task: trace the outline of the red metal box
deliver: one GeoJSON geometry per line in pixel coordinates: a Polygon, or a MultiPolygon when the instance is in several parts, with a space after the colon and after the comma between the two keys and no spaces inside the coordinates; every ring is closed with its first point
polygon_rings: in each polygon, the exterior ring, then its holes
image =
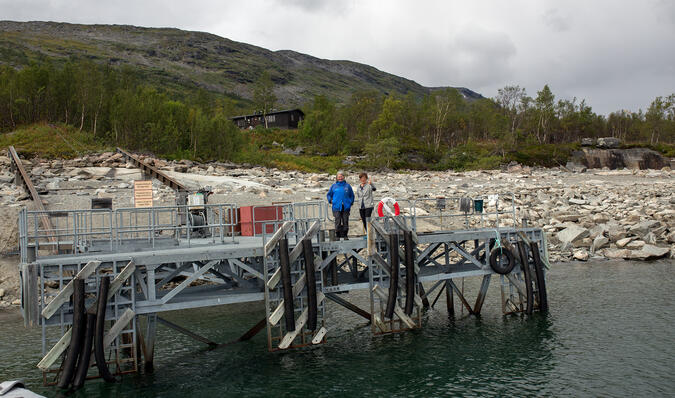
{"type": "MultiPolygon", "coordinates": [[[[239,208],[240,217],[241,233],[242,236],[248,236],[261,235],[263,231],[263,224],[267,222],[283,220],[283,206],[245,206],[239,208]]],[[[271,234],[274,232],[274,225],[268,225],[266,228],[266,233],[271,234]]]]}

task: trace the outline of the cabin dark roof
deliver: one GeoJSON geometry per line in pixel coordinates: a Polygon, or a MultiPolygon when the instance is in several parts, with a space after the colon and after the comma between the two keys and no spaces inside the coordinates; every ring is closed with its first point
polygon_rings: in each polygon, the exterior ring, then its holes
{"type": "MultiPolygon", "coordinates": [[[[282,110],[277,111],[269,112],[265,115],[267,116],[279,114],[281,114],[293,112],[298,112],[303,116],[304,116],[304,112],[298,108],[294,109],[282,110]]],[[[231,117],[232,120],[257,116],[262,116],[262,113],[257,113],[255,114],[243,115],[231,117]]]]}

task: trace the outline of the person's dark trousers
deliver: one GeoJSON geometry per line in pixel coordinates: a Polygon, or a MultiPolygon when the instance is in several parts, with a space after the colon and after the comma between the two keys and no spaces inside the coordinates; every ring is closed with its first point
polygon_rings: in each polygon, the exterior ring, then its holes
{"type": "Polygon", "coordinates": [[[364,230],[367,235],[367,219],[371,217],[373,210],[372,206],[369,208],[363,208],[359,209],[360,211],[360,215],[364,226],[364,230]]]}
{"type": "Polygon", "coordinates": [[[349,220],[350,210],[344,210],[342,211],[333,211],[335,222],[335,229],[337,238],[347,238],[349,226],[349,220]]]}

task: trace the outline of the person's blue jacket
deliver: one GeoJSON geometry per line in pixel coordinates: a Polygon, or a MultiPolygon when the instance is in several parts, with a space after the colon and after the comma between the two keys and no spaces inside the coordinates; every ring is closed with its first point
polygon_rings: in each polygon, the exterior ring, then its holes
{"type": "Polygon", "coordinates": [[[345,181],[338,181],[333,184],[330,188],[327,194],[327,198],[328,202],[332,204],[332,210],[334,211],[349,210],[354,202],[354,194],[351,186],[345,181]]]}

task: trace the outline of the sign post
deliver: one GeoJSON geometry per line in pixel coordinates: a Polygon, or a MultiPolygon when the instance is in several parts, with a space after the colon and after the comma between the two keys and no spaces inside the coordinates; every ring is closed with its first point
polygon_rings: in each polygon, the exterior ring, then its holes
{"type": "Polygon", "coordinates": [[[134,182],[134,206],[137,208],[149,207],[153,207],[153,201],[152,180],[138,180],[134,182]]]}

